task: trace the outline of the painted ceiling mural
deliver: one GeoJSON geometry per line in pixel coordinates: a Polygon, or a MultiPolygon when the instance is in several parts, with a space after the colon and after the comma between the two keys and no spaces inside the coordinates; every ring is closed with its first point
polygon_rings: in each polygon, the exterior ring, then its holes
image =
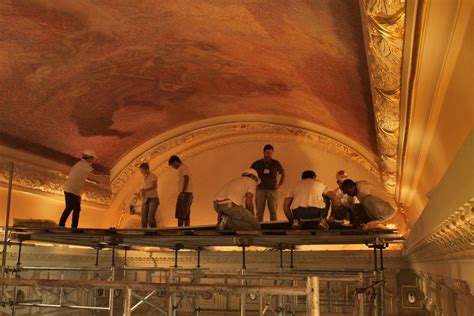
{"type": "Polygon", "coordinates": [[[369,81],[359,9],[357,0],[294,1],[262,0],[157,1],[147,0],[134,1],[2,0],[0,6],[0,144],[22,149],[70,164],[85,146],[95,148],[104,166],[109,168],[128,151],[156,135],[184,124],[223,115],[252,114],[282,115],[304,120],[330,128],[352,138],[376,153],[376,144],[369,81]]]}

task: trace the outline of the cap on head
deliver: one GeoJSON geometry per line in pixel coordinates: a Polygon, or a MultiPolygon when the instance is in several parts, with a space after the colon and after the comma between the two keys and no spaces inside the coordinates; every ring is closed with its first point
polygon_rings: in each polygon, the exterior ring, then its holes
{"type": "Polygon", "coordinates": [[[258,185],[260,183],[260,179],[256,170],[252,168],[250,168],[246,170],[242,173],[242,176],[251,176],[255,177],[255,178],[257,182],[258,185]]]}
{"type": "Polygon", "coordinates": [[[82,153],[83,156],[92,157],[96,158],[97,157],[95,151],[91,149],[85,149],[82,153]]]}
{"type": "Polygon", "coordinates": [[[348,179],[348,174],[343,170],[339,170],[336,174],[336,181],[343,181],[347,179],[348,179]]]}

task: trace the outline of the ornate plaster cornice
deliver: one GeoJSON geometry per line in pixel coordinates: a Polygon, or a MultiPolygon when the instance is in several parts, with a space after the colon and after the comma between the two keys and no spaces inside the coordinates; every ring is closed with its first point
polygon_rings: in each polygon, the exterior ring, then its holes
{"type": "Polygon", "coordinates": [[[144,161],[152,161],[156,158],[163,155],[163,158],[153,170],[158,174],[162,173],[167,167],[167,157],[163,154],[172,152],[176,153],[179,147],[185,144],[179,153],[183,158],[187,158],[207,150],[228,144],[251,141],[259,141],[263,139],[270,139],[278,141],[290,141],[307,144],[328,152],[339,155],[354,162],[362,167],[377,178],[380,176],[377,167],[368,159],[352,148],[330,137],[306,129],[290,126],[271,123],[259,122],[235,122],[210,126],[187,132],[167,140],[156,145],[144,152],[128,163],[115,178],[111,184],[111,191],[114,196],[118,193],[133,173],[137,172],[137,165],[144,161]]]}
{"type": "Polygon", "coordinates": [[[405,2],[398,0],[393,1],[383,0],[360,0],[360,4],[364,28],[364,34],[366,45],[374,111],[378,149],[380,157],[380,167],[382,179],[386,189],[390,194],[395,194],[397,178],[397,169],[400,117],[400,101],[401,69],[405,23],[405,2]]]}
{"type": "Polygon", "coordinates": [[[468,202],[463,205],[434,229],[432,233],[405,251],[409,261],[424,261],[458,259],[470,259],[474,258],[474,249],[473,245],[474,239],[474,198],[471,198],[468,202]]]}
{"type": "MultiPolygon", "coordinates": [[[[67,177],[66,173],[34,165],[33,163],[29,163],[4,159],[0,159],[0,182],[7,186],[9,179],[10,162],[14,164],[14,170],[13,185],[20,190],[31,191],[40,194],[48,194],[63,195],[63,185],[67,177]]],[[[86,201],[96,203],[102,205],[110,205],[111,201],[111,195],[108,187],[109,186],[91,183],[87,183],[85,191],[82,198],[86,201]]]]}

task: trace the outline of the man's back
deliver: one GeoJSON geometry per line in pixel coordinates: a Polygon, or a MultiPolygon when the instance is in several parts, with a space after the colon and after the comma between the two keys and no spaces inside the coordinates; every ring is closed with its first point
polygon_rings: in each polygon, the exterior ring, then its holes
{"type": "Polygon", "coordinates": [[[215,195],[215,200],[222,200],[229,199],[236,204],[240,205],[244,205],[244,199],[245,195],[249,192],[255,195],[256,187],[256,182],[252,179],[248,177],[242,177],[235,178],[226,183],[215,195]]]}
{"type": "Polygon", "coordinates": [[[396,204],[393,198],[384,190],[368,182],[369,181],[361,180],[363,181],[358,181],[356,182],[357,192],[357,197],[361,202],[368,196],[373,196],[382,200],[388,203],[395,209],[397,208],[396,204]]]}
{"type": "Polygon", "coordinates": [[[287,196],[293,197],[292,209],[299,207],[311,207],[324,208],[325,206],[323,195],[327,190],[327,186],[322,181],[315,179],[307,179],[301,180],[291,189],[290,189],[287,196]]]}
{"type": "Polygon", "coordinates": [[[64,185],[64,191],[72,193],[76,195],[80,195],[86,179],[88,174],[94,169],[91,166],[88,162],[84,160],[79,160],[71,169],[68,178],[64,185]]]}

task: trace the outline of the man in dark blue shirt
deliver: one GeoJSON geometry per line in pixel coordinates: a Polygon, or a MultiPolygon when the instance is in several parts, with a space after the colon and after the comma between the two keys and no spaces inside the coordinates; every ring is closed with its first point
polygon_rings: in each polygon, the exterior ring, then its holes
{"type": "Polygon", "coordinates": [[[274,149],[272,145],[268,144],[263,147],[264,158],[256,161],[250,167],[257,170],[261,183],[258,185],[255,199],[256,201],[257,218],[259,222],[263,221],[265,206],[268,205],[270,216],[270,221],[277,221],[277,215],[276,213],[277,209],[278,190],[283,183],[285,178],[285,172],[279,161],[272,159],[274,149]],[[277,182],[278,174],[280,174],[280,180],[277,182]]]}

